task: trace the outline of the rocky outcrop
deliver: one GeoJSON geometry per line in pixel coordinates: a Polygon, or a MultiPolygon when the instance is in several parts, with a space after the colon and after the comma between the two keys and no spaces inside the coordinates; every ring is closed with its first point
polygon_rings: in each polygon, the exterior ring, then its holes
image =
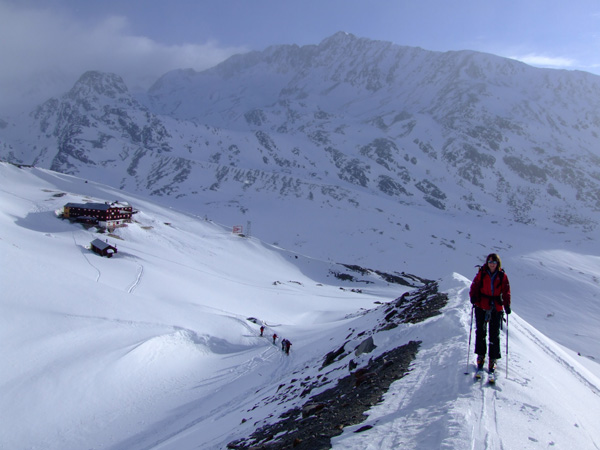
{"type": "MultiPolygon", "coordinates": [[[[369,330],[354,330],[343,345],[325,356],[321,369],[323,373],[313,380],[298,374],[290,383],[279,386],[278,394],[267,401],[298,403],[273,422],[258,429],[250,436],[230,442],[227,449],[268,449],[273,450],[297,448],[310,450],[331,448],[331,438],[342,433],[344,428],[362,423],[366,418],[365,413],[379,402],[392,383],[410,373],[410,364],[417,355],[420,343],[412,340],[371,358],[364,364],[357,363],[354,358],[376,351],[375,342],[377,335],[404,323],[417,323],[439,314],[448,301],[447,295],[438,291],[437,283],[429,282],[424,286],[368,313],[379,316],[377,328],[369,330]],[[357,346],[347,350],[349,343],[357,339],[363,339],[357,346]],[[335,379],[341,368],[345,368],[349,374],[335,379]],[[319,393],[310,395],[314,391],[319,393]]],[[[369,424],[354,431],[359,432],[369,429],[369,424]]]]}

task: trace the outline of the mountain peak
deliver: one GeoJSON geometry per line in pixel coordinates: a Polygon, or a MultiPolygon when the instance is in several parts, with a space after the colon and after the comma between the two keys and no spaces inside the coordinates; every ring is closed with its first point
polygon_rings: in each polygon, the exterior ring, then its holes
{"type": "Polygon", "coordinates": [[[93,97],[100,96],[106,97],[114,99],[124,95],[128,94],[128,90],[122,78],[115,74],[96,71],[87,71],[82,75],[69,92],[69,97],[75,98],[93,96],[93,97]]]}
{"type": "Polygon", "coordinates": [[[359,39],[355,35],[343,31],[339,31],[332,35],[326,38],[322,41],[320,45],[335,45],[349,41],[353,41],[359,39]]]}

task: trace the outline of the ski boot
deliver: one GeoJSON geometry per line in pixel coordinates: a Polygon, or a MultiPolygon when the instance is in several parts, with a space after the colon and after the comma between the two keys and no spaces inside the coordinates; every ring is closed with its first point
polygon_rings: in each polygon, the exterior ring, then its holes
{"type": "Polygon", "coordinates": [[[475,374],[475,378],[477,379],[481,379],[483,376],[484,356],[480,355],[478,355],[477,360],[477,370],[475,374]]]}
{"type": "Polygon", "coordinates": [[[495,371],[496,365],[496,361],[495,359],[491,359],[489,360],[488,371],[488,382],[492,384],[494,384],[496,380],[496,375],[495,371]]]}

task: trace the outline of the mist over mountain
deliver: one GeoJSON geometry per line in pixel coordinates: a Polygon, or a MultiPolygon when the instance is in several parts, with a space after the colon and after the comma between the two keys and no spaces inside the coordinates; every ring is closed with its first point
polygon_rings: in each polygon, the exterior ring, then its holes
{"type": "Polygon", "coordinates": [[[600,78],[587,73],[538,69],[501,57],[469,51],[439,53],[366,39],[340,32],[313,46],[283,45],[235,56],[207,71],[177,70],[162,76],[144,96],[133,96],[118,75],[87,71],[66,95],[48,100],[29,115],[4,124],[0,130],[0,156],[7,161],[34,165],[95,180],[129,191],[149,194],[164,202],[227,223],[240,223],[270,242],[318,253],[320,257],[362,258],[345,248],[344,242],[359,236],[381,250],[383,265],[395,260],[402,245],[395,241],[399,234],[407,235],[431,221],[436,224],[435,238],[442,247],[451,247],[458,229],[465,233],[464,225],[450,225],[440,236],[439,221],[467,223],[470,219],[536,226],[550,222],[555,233],[576,229],[585,234],[598,228],[600,201],[600,157],[596,148],[600,129],[600,78]],[[334,233],[330,248],[310,247],[310,236],[323,229],[334,233]],[[357,217],[372,217],[372,222],[357,229],[357,217]],[[313,224],[298,226],[304,214],[314,218],[313,224]]]}

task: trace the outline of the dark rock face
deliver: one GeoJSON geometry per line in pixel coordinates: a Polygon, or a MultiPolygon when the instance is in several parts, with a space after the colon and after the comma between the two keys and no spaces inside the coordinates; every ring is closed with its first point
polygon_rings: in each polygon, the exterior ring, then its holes
{"type": "MultiPolygon", "coordinates": [[[[336,365],[331,371],[318,376],[316,381],[304,376],[302,393],[294,388],[295,378],[288,387],[285,383],[279,387],[277,398],[270,401],[284,401],[288,396],[309,397],[306,402],[288,410],[279,417],[278,421],[259,428],[247,438],[239,439],[228,444],[228,449],[306,449],[314,450],[331,448],[331,438],[341,434],[346,427],[361,423],[366,419],[365,412],[380,402],[392,383],[410,373],[410,365],[417,355],[420,342],[410,341],[370,359],[366,365],[361,366],[349,357],[359,349],[367,353],[374,351],[373,336],[394,328],[403,323],[417,323],[439,314],[448,301],[447,295],[439,292],[436,282],[428,282],[422,287],[368,313],[377,314],[381,317],[373,330],[352,330],[345,343],[327,354],[319,370],[323,371],[331,365],[336,365]],[[340,378],[333,387],[311,396],[311,392],[330,383],[333,375],[346,366],[351,374],[340,378]],[[346,350],[349,342],[363,336],[362,343],[346,350]]],[[[358,428],[355,432],[367,431],[370,425],[358,428]]]]}
{"type": "Polygon", "coordinates": [[[369,353],[373,351],[376,347],[373,340],[372,336],[370,336],[359,345],[355,350],[355,356],[359,356],[364,353],[369,353]]]}
{"type": "Polygon", "coordinates": [[[330,439],[342,433],[345,427],[359,423],[365,420],[364,412],[379,402],[391,383],[401,378],[409,372],[409,365],[414,359],[419,347],[420,342],[410,341],[409,343],[393,350],[369,362],[367,366],[339,380],[335,387],[313,397],[302,406],[290,410],[283,414],[280,421],[275,424],[261,428],[251,435],[249,439],[229,443],[227,449],[285,449],[292,448],[312,450],[331,448],[330,439]]]}

